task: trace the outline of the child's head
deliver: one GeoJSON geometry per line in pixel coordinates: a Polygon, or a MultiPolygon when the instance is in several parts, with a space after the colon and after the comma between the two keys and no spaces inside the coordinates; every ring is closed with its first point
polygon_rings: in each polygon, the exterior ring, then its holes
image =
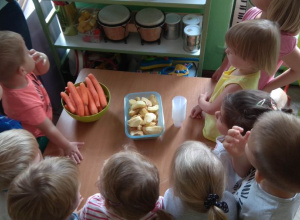
{"type": "Polygon", "coordinates": [[[14,178],[18,175],[24,170],[29,167],[29,165],[40,161],[42,158],[40,151],[38,147],[38,144],[34,136],[29,132],[25,130],[21,129],[13,129],[0,133],[0,191],[8,189],[10,184],[14,178]]]}
{"type": "Polygon", "coordinates": [[[124,151],[115,154],[108,159],[104,164],[97,184],[100,192],[106,201],[106,207],[121,217],[128,219],[139,219],[155,208],[155,205],[159,197],[159,174],[155,165],[139,153],[131,151],[124,151]]]}
{"type": "Polygon", "coordinates": [[[0,31],[0,49],[1,47],[0,54],[0,83],[9,80],[17,71],[23,70],[27,72],[31,72],[34,68],[34,61],[29,54],[24,41],[21,35],[17,33],[10,31],[0,31]],[[20,69],[21,66],[24,69],[20,69]]]}
{"type": "Polygon", "coordinates": [[[299,151],[300,147],[300,118],[295,116],[278,111],[274,111],[265,113],[259,117],[252,130],[246,148],[246,154],[250,162],[256,169],[262,177],[272,183],[278,188],[293,193],[300,192],[300,176],[299,167],[300,155],[299,151]]]}
{"type": "Polygon", "coordinates": [[[174,194],[180,198],[184,205],[185,205],[197,212],[204,213],[208,212],[211,219],[221,219],[217,216],[224,216],[224,212],[220,208],[215,205],[213,205],[208,208],[204,205],[210,194],[217,194],[220,198],[222,198],[225,186],[225,173],[224,168],[220,160],[211,151],[207,146],[200,142],[194,141],[186,141],[178,148],[173,158],[171,174],[171,183],[173,186],[174,194]],[[215,215],[215,218],[211,217],[215,215]]]}
{"type": "Polygon", "coordinates": [[[280,33],[278,27],[276,23],[268,20],[260,19],[256,19],[239,23],[231,27],[226,34],[225,39],[229,52],[226,53],[230,63],[238,69],[245,68],[245,62],[247,62],[249,66],[253,71],[264,70],[270,74],[274,73],[276,68],[279,54],[280,44],[280,33]],[[240,64],[235,62],[233,58],[238,59],[234,57],[241,58],[244,63],[240,64]]]}
{"type": "Polygon", "coordinates": [[[298,0],[252,0],[253,5],[254,5],[262,10],[267,12],[267,19],[274,21],[278,23],[280,28],[280,31],[288,32],[294,34],[295,34],[299,33],[300,29],[300,1],[298,0]]]}
{"type": "Polygon", "coordinates": [[[252,129],[253,126],[258,117],[265,112],[273,110],[277,110],[276,104],[271,98],[269,93],[259,90],[241,90],[234,93],[228,94],[225,98],[222,103],[221,110],[215,113],[216,119],[216,124],[218,129],[221,134],[226,135],[228,130],[235,125],[240,127],[244,129],[243,134],[252,129]]]}
{"type": "Polygon", "coordinates": [[[63,220],[70,216],[79,203],[79,189],[80,185],[79,180],[79,173],[76,163],[70,159],[61,157],[55,157],[51,158],[47,158],[39,163],[32,165],[14,179],[9,189],[7,198],[8,204],[8,213],[12,219],[27,220],[41,219],[46,220],[59,219],[63,220]]]}

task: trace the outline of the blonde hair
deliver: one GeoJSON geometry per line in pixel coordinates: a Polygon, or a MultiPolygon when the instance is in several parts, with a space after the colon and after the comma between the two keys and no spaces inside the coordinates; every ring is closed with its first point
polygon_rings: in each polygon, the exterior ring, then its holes
{"type": "Polygon", "coordinates": [[[116,214],[127,219],[139,219],[154,209],[159,196],[159,174],[155,165],[139,153],[132,151],[123,151],[113,155],[104,163],[97,186],[100,192],[105,199],[106,206],[116,214]]]}
{"type": "Polygon", "coordinates": [[[171,182],[173,186],[174,194],[179,197],[184,205],[197,212],[202,213],[208,213],[209,217],[209,220],[216,220],[227,219],[227,217],[222,210],[215,206],[211,206],[208,210],[204,205],[204,203],[210,194],[217,194],[221,200],[225,187],[225,173],[224,168],[221,162],[211,151],[205,144],[197,141],[186,141],[178,148],[173,158],[171,176],[171,182]]]}
{"type": "Polygon", "coordinates": [[[272,0],[267,10],[267,19],[277,22],[279,26],[280,31],[287,32],[296,35],[300,30],[300,1],[298,0],[272,0]]]}
{"type": "Polygon", "coordinates": [[[264,178],[273,183],[279,188],[292,192],[300,192],[300,176],[299,167],[300,155],[299,151],[300,147],[300,119],[293,115],[277,111],[273,111],[262,114],[255,124],[251,132],[248,143],[249,149],[253,154],[254,164],[257,170],[261,173],[264,178]]]}
{"type": "Polygon", "coordinates": [[[0,82],[2,82],[8,79],[15,74],[18,69],[25,61],[25,55],[24,46],[25,44],[23,39],[20,34],[10,31],[0,31],[0,82]]]}
{"type": "Polygon", "coordinates": [[[13,129],[0,133],[0,191],[8,189],[9,186],[13,179],[29,166],[38,154],[39,152],[38,144],[34,136],[29,132],[25,130],[21,129],[13,129]]]}
{"type": "Polygon", "coordinates": [[[66,219],[76,207],[78,190],[80,185],[79,180],[79,173],[76,163],[70,159],[61,157],[55,157],[51,158],[47,158],[39,163],[32,165],[17,177],[15,179],[12,183],[9,189],[7,198],[8,204],[8,212],[11,218],[17,220],[32,220],[41,219],[45,220],[60,219],[66,219]]]}
{"type": "Polygon", "coordinates": [[[280,33],[278,27],[276,23],[268,20],[262,19],[257,19],[253,20],[248,20],[237,24],[231,27],[226,34],[225,38],[227,46],[231,48],[236,54],[240,56],[243,60],[251,62],[257,70],[265,70],[269,75],[273,75],[276,69],[279,55],[280,43],[280,33]]]}

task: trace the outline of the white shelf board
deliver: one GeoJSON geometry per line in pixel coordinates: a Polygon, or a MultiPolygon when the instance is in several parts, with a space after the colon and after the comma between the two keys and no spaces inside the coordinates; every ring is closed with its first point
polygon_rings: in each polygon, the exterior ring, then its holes
{"type": "Polygon", "coordinates": [[[203,7],[206,3],[207,0],[63,0],[61,1],[76,2],[90,3],[107,4],[118,4],[129,5],[148,6],[174,7],[183,8],[199,8],[203,7]]]}
{"type": "Polygon", "coordinates": [[[124,41],[116,42],[109,41],[105,42],[103,40],[99,43],[95,43],[83,42],[79,35],[73,36],[64,36],[62,32],[56,41],[54,45],[57,47],[69,49],[87,50],[107,52],[133,54],[154,55],[184,57],[199,57],[200,51],[192,53],[186,52],[183,48],[183,40],[180,36],[177,40],[167,40],[161,37],[161,43],[159,46],[157,42],[153,43],[146,43],[143,45],[141,45],[140,37],[138,33],[130,33],[127,39],[127,44],[124,43],[124,41]]]}

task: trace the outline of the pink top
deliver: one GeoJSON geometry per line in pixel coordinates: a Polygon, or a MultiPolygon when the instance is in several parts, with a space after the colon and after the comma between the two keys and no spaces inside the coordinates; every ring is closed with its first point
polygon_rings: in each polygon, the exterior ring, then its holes
{"type": "Polygon", "coordinates": [[[30,131],[36,138],[44,135],[36,126],[42,123],[47,117],[52,121],[52,109],[49,97],[46,90],[42,84],[37,78],[34,73],[30,73],[26,75],[28,84],[25,88],[19,89],[10,89],[3,86],[3,94],[2,101],[5,112],[9,118],[11,118],[20,121],[24,129],[30,131]]]}
{"type": "MultiPolygon", "coordinates": [[[[79,215],[79,218],[83,220],[89,220],[93,219],[94,220],[98,219],[107,220],[127,220],[115,214],[111,211],[106,208],[105,203],[105,198],[99,193],[98,193],[88,198],[88,199],[86,203],[82,209],[79,215]]],[[[150,212],[140,219],[141,220],[149,220],[154,218],[155,214],[158,210],[162,209],[163,203],[163,197],[160,196],[156,203],[155,208],[150,212]]]]}
{"type": "MultiPolygon", "coordinates": [[[[297,44],[297,40],[296,37],[286,32],[281,32],[281,44],[280,49],[279,58],[276,70],[277,71],[282,64],[283,62],[282,58],[291,53],[295,48],[297,44]]],[[[263,11],[258,8],[254,7],[251,7],[245,14],[242,21],[255,19],[255,18],[263,11]]],[[[272,76],[270,76],[264,71],[262,71],[259,83],[259,89],[263,89],[268,83],[269,82],[274,79],[275,72],[272,76]]]]}

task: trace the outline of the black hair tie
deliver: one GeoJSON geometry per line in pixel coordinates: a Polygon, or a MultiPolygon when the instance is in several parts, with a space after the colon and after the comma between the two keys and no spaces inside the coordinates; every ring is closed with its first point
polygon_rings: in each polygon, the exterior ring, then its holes
{"type": "Polygon", "coordinates": [[[212,206],[215,206],[221,209],[224,213],[228,213],[229,209],[227,203],[223,201],[219,202],[217,201],[219,198],[220,197],[216,194],[209,194],[207,198],[204,203],[205,208],[208,209],[212,206]]]}

